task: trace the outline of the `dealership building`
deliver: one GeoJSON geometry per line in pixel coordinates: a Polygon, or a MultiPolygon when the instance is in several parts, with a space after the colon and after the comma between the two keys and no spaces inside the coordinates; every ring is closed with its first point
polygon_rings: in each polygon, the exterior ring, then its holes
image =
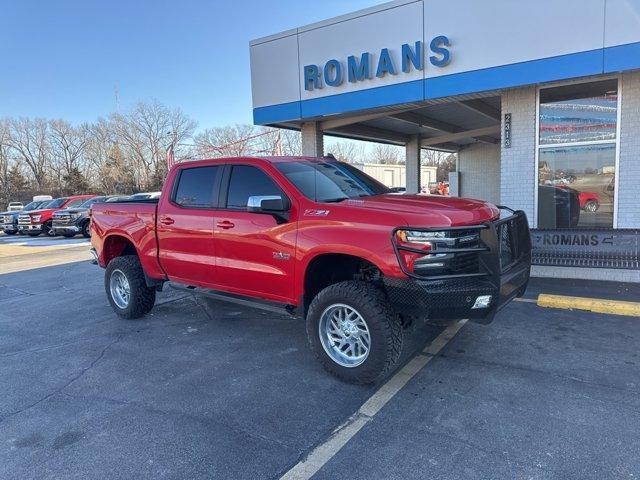
{"type": "Polygon", "coordinates": [[[408,192],[418,192],[425,186],[420,167],[420,149],[436,149],[458,153],[457,171],[450,174],[450,194],[487,200],[527,212],[533,233],[535,271],[538,275],[640,281],[640,0],[540,0],[532,3],[519,0],[399,0],[252,41],[250,45],[254,123],[301,130],[304,155],[324,155],[323,135],[403,145],[406,152],[406,185],[408,192]]]}

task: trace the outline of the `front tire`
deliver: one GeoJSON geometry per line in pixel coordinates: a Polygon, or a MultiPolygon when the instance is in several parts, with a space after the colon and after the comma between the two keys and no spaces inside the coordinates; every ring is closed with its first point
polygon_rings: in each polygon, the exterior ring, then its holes
{"type": "Polygon", "coordinates": [[[82,231],[81,232],[84,238],[89,238],[91,237],[90,228],[90,221],[86,221],[83,225],[82,227],[82,231]]]}
{"type": "Polygon", "coordinates": [[[4,231],[5,234],[10,235],[14,235],[18,232],[14,230],[15,231],[4,231]]]}
{"type": "Polygon", "coordinates": [[[43,226],[43,232],[45,235],[46,236],[51,237],[55,237],[56,236],[55,232],[52,228],[52,224],[50,223],[45,223],[43,226]]]}
{"type": "Polygon", "coordinates": [[[156,290],[147,286],[142,268],[138,257],[134,255],[129,255],[114,258],[110,261],[105,271],[105,288],[108,300],[117,315],[125,319],[134,319],[142,317],[152,309],[155,303],[156,290]]]}
{"type": "Polygon", "coordinates": [[[62,235],[67,238],[74,238],[76,234],[74,233],[63,233],[62,235]]]}
{"type": "Polygon", "coordinates": [[[392,310],[383,292],[371,284],[359,281],[346,281],[329,286],[321,291],[312,301],[306,319],[307,335],[311,349],[326,370],[341,379],[351,383],[366,384],[375,382],[383,378],[396,365],[401,353],[403,340],[403,332],[399,317],[392,310]]]}

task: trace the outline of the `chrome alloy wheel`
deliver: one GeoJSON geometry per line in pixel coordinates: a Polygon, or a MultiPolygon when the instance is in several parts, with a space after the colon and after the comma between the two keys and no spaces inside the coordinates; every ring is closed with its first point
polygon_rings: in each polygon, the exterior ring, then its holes
{"type": "Polygon", "coordinates": [[[115,304],[122,309],[126,309],[130,300],[130,287],[129,282],[125,274],[120,270],[114,270],[111,274],[109,283],[111,296],[115,304]]]}
{"type": "Polygon", "coordinates": [[[369,354],[371,343],[371,336],[367,325],[364,319],[356,309],[344,304],[333,304],[326,308],[320,317],[319,326],[319,334],[321,343],[325,351],[333,361],[342,366],[351,368],[359,366],[365,361],[369,354]]]}

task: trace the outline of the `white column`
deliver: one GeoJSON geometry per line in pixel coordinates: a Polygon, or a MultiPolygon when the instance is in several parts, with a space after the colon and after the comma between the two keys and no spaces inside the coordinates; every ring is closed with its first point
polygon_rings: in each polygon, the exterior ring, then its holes
{"type": "Polygon", "coordinates": [[[412,136],[406,144],[406,193],[419,193],[421,185],[420,182],[421,181],[420,176],[421,171],[420,164],[420,155],[421,151],[420,144],[420,136],[412,136]]]}
{"type": "Polygon", "coordinates": [[[302,144],[302,154],[305,156],[316,157],[320,157],[324,156],[323,132],[319,123],[317,122],[308,122],[303,124],[301,128],[302,144]]]}

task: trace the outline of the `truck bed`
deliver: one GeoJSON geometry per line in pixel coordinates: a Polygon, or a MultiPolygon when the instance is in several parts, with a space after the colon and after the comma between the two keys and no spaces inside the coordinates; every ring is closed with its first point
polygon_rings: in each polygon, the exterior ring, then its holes
{"type": "Polygon", "coordinates": [[[144,270],[149,274],[163,277],[164,273],[161,268],[158,261],[158,245],[156,231],[158,198],[150,200],[144,200],[97,203],[92,206],[91,214],[92,245],[99,253],[98,262],[101,266],[105,266],[104,257],[110,253],[110,249],[122,249],[131,244],[139,256],[144,270]]]}

